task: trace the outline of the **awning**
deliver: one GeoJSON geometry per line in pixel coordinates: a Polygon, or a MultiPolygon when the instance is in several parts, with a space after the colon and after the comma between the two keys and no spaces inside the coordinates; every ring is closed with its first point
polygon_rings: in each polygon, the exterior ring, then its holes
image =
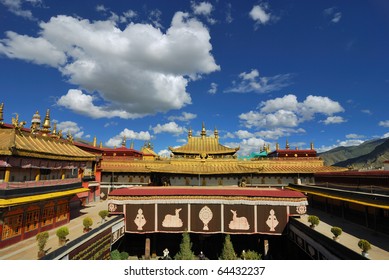
{"type": "Polygon", "coordinates": [[[70,190],[62,191],[61,191],[45,194],[26,196],[14,198],[6,199],[0,199],[0,208],[1,208],[23,204],[36,202],[49,199],[53,199],[68,196],[74,195],[75,194],[87,192],[85,188],[79,188],[70,190]]]}

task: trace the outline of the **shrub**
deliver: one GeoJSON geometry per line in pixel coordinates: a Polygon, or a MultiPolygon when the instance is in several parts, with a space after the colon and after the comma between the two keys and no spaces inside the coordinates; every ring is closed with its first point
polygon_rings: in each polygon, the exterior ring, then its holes
{"type": "Polygon", "coordinates": [[[245,252],[242,252],[242,259],[249,260],[261,260],[261,254],[257,253],[258,252],[251,250],[249,250],[245,252]]]}
{"type": "Polygon", "coordinates": [[[225,240],[220,258],[223,260],[236,260],[238,259],[234,250],[233,245],[230,238],[230,235],[226,235],[225,240]]]}
{"type": "Polygon", "coordinates": [[[91,217],[85,217],[83,220],[83,225],[85,229],[89,229],[93,224],[93,221],[91,217]]]}
{"type": "Polygon", "coordinates": [[[120,253],[117,249],[113,251],[112,251],[110,255],[111,255],[111,260],[127,260],[129,256],[130,255],[126,252],[125,251],[121,252],[120,253]]]}
{"type": "Polygon", "coordinates": [[[99,211],[98,215],[103,219],[101,220],[105,220],[105,219],[108,215],[109,214],[108,210],[102,210],[100,211],[99,211]]]}
{"type": "Polygon", "coordinates": [[[61,227],[57,229],[56,234],[57,235],[59,239],[65,239],[66,237],[69,233],[69,229],[65,226],[63,227],[61,227]]]}
{"type": "Polygon", "coordinates": [[[331,233],[335,236],[333,237],[337,237],[341,235],[342,233],[342,229],[339,227],[332,227],[331,229],[331,233]]]}
{"type": "Polygon", "coordinates": [[[49,236],[48,230],[40,233],[39,232],[36,236],[36,241],[38,242],[38,246],[39,252],[43,252],[48,240],[49,236]]]}
{"type": "Polygon", "coordinates": [[[319,224],[320,222],[319,218],[318,217],[314,215],[310,215],[308,218],[308,222],[310,223],[312,228],[313,228],[319,224]]]}
{"type": "Polygon", "coordinates": [[[175,255],[174,259],[177,260],[194,260],[196,259],[195,255],[191,249],[192,245],[191,241],[190,240],[190,236],[188,232],[183,232],[182,237],[182,241],[180,245],[180,251],[175,255]]]}
{"type": "Polygon", "coordinates": [[[371,244],[369,243],[370,242],[364,239],[360,239],[358,243],[358,247],[361,249],[362,249],[363,252],[368,252],[371,248],[371,244]]]}

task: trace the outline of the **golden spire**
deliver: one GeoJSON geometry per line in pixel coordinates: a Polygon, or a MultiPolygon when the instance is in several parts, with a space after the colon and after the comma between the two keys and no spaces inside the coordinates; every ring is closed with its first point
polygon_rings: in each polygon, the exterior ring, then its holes
{"type": "Polygon", "coordinates": [[[314,145],[312,141],[310,144],[310,149],[313,150],[314,150],[314,145]]]}
{"type": "Polygon", "coordinates": [[[215,126],[214,132],[215,138],[218,138],[219,137],[217,128],[215,126]]]}
{"type": "Polygon", "coordinates": [[[288,141],[289,140],[286,140],[286,144],[285,149],[289,149],[290,147],[288,141]]]}
{"type": "Polygon", "coordinates": [[[203,121],[202,125],[201,136],[203,139],[206,135],[206,131],[205,126],[203,121]]]}
{"type": "Polygon", "coordinates": [[[279,143],[276,143],[276,150],[279,150],[279,143]]]}
{"type": "Polygon", "coordinates": [[[134,149],[134,142],[132,141],[131,140],[130,149],[134,149]]]}
{"type": "Polygon", "coordinates": [[[46,135],[50,133],[51,124],[50,126],[50,111],[51,110],[47,109],[45,119],[43,124],[42,133],[43,131],[43,136],[48,136],[46,135]]]}
{"type": "Polygon", "coordinates": [[[125,147],[126,147],[126,136],[124,136],[122,141],[122,145],[120,146],[125,147]]]}
{"type": "Polygon", "coordinates": [[[103,148],[102,141],[100,141],[100,143],[99,148],[103,148]]]}
{"type": "Polygon", "coordinates": [[[191,138],[192,136],[192,130],[193,129],[189,128],[188,133],[188,138],[191,138]]]}
{"type": "Polygon", "coordinates": [[[0,106],[0,125],[3,125],[4,124],[3,119],[3,113],[4,103],[1,103],[0,106]]]}
{"type": "Polygon", "coordinates": [[[96,147],[97,143],[97,139],[96,136],[94,136],[93,141],[93,147],[96,147]]]}

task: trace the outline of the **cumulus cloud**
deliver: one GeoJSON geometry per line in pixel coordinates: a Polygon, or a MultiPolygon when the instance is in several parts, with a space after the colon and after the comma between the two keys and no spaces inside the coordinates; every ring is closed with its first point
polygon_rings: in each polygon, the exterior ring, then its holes
{"type": "Polygon", "coordinates": [[[381,121],[379,122],[379,126],[388,127],[389,127],[389,120],[384,120],[386,121],[381,121]]]}
{"type": "Polygon", "coordinates": [[[94,117],[110,117],[133,118],[181,108],[191,103],[190,94],[186,91],[186,87],[193,77],[214,72],[220,70],[220,66],[216,64],[211,52],[212,48],[209,31],[201,22],[185,13],[177,12],[173,17],[170,27],[164,32],[150,24],[130,23],[123,30],[117,27],[116,22],[109,20],[92,22],[88,20],[69,16],[59,15],[39,24],[40,29],[38,38],[17,34],[11,31],[6,33],[7,38],[0,40],[0,54],[38,64],[46,65],[56,68],[71,83],[84,90],[89,94],[78,92],[76,97],[84,99],[93,110],[83,110],[74,102],[66,101],[70,93],[60,98],[65,105],[60,101],[59,105],[83,114],[94,117]],[[101,101],[99,105],[91,104],[97,98],[101,101]],[[104,114],[98,113],[100,109],[104,114]]]}
{"type": "Polygon", "coordinates": [[[191,120],[196,118],[197,116],[196,114],[185,112],[181,112],[183,113],[179,116],[170,116],[169,115],[168,120],[172,121],[176,120],[185,122],[189,122],[191,120]]]}
{"type": "Polygon", "coordinates": [[[77,123],[72,121],[65,121],[57,123],[57,130],[62,132],[65,137],[69,132],[74,138],[82,138],[84,134],[84,132],[82,129],[82,127],[79,127],[77,123]]]}
{"type": "Polygon", "coordinates": [[[343,122],[343,117],[333,116],[333,114],[343,112],[344,110],[338,102],[332,100],[327,97],[309,95],[303,102],[298,102],[296,95],[289,94],[282,97],[261,102],[257,111],[252,110],[246,113],[239,114],[239,118],[245,127],[250,128],[268,128],[272,129],[277,128],[293,128],[304,122],[312,119],[317,114],[321,114],[327,116],[326,124],[343,122]]]}
{"type": "Polygon", "coordinates": [[[363,138],[366,136],[362,135],[353,133],[351,134],[347,134],[346,137],[348,139],[354,139],[363,138]]]}
{"type": "Polygon", "coordinates": [[[136,132],[132,130],[125,128],[124,130],[117,135],[109,139],[105,144],[106,146],[113,147],[117,146],[116,147],[120,146],[124,138],[128,140],[140,140],[147,141],[151,139],[151,135],[148,131],[144,131],[136,132]]]}
{"type": "Polygon", "coordinates": [[[217,90],[218,84],[214,83],[211,83],[210,88],[208,91],[208,93],[212,94],[216,94],[217,92],[217,90]]]}
{"type": "Polygon", "coordinates": [[[216,20],[210,16],[213,10],[213,7],[211,3],[207,2],[203,2],[197,3],[194,1],[192,1],[191,4],[192,9],[195,15],[200,15],[205,16],[205,17],[210,24],[212,24],[216,23],[216,20]]]}
{"type": "Polygon", "coordinates": [[[154,127],[152,127],[152,129],[155,134],[164,133],[170,133],[175,135],[179,135],[183,133],[185,130],[184,128],[179,126],[177,123],[173,122],[168,122],[170,123],[162,124],[164,125],[158,124],[154,127]]]}
{"type": "Polygon", "coordinates": [[[270,11],[270,8],[268,3],[264,2],[258,5],[254,5],[250,12],[249,13],[250,18],[255,21],[255,29],[256,29],[261,25],[265,25],[271,22],[277,21],[278,17],[273,15],[270,11]]]}
{"type": "Polygon", "coordinates": [[[251,138],[243,139],[239,142],[234,142],[226,143],[225,145],[229,147],[239,147],[238,155],[248,155],[253,152],[259,152],[260,149],[266,142],[262,139],[254,137],[249,137],[251,138]]]}
{"type": "Polygon", "coordinates": [[[248,92],[267,93],[279,90],[291,84],[290,81],[293,75],[291,74],[281,74],[270,77],[261,77],[257,69],[253,69],[249,72],[243,72],[239,74],[240,81],[233,81],[232,87],[224,91],[229,92],[244,93],[248,92]]]}

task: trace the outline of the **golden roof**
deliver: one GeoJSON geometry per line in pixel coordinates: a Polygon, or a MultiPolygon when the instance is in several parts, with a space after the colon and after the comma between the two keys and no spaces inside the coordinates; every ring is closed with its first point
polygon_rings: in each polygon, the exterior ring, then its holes
{"type": "Polygon", "coordinates": [[[97,158],[93,154],[86,152],[65,140],[61,139],[53,139],[50,137],[35,135],[29,133],[8,128],[0,128],[0,155],[9,155],[18,156],[39,158],[59,160],[84,161],[93,161],[97,158]]]}
{"type": "Polygon", "coordinates": [[[182,174],[247,174],[264,173],[262,174],[275,173],[284,174],[293,173],[310,174],[318,172],[332,172],[336,170],[345,170],[340,168],[324,165],[323,160],[317,158],[304,160],[298,159],[279,160],[270,158],[258,161],[245,161],[234,159],[227,160],[223,159],[198,160],[194,159],[180,159],[149,161],[101,161],[101,168],[103,172],[130,172],[149,173],[154,172],[159,173],[182,174]]]}

